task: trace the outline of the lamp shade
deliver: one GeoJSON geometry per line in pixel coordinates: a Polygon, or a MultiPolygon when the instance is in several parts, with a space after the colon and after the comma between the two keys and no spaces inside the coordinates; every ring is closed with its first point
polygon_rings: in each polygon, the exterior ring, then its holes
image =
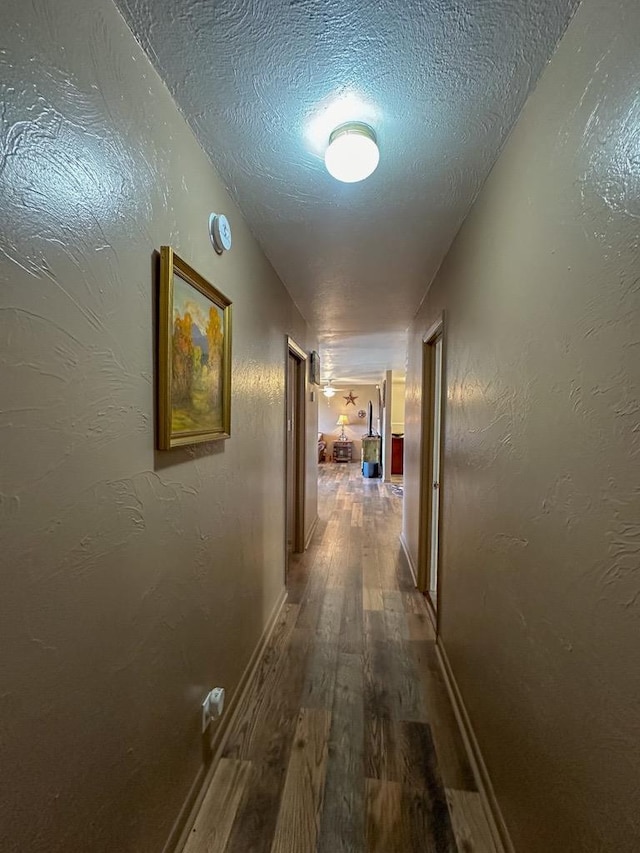
{"type": "Polygon", "coordinates": [[[379,158],[379,151],[374,130],[362,122],[348,122],[338,127],[331,133],[328,146],[325,153],[325,165],[330,174],[340,182],[353,183],[363,180],[372,174],[378,166],[379,158]]]}

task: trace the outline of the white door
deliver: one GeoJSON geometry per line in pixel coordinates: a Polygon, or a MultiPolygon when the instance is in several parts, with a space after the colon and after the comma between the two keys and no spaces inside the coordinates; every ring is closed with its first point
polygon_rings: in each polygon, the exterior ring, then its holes
{"type": "Polygon", "coordinates": [[[291,352],[289,352],[287,370],[287,394],[286,401],[287,411],[286,415],[287,421],[287,448],[286,469],[287,473],[286,494],[286,501],[287,513],[286,520],[287,542],[287,553],[295,551],[296,527],[296,512],[298,500],[297,489],[297,459],[298,455],[297,440],[297,424],[296,420],[298,407],[297,392],[297,381],[298,361],[291,352]]]}
{"type": "Polygon", "coordinates": [[[431,460],[432,484],[431,516],[429,524],[429,590],[434,608],[437,604],[438,572],[438,557],[439,547],[438,536],[440,503],[439,499],[440,489],[440,461],[441,425],[442,365],[442,336],[440,335],[434,343],[433,359],[432,404],[431,410],[433,414],[432,431],[431,460]]]}

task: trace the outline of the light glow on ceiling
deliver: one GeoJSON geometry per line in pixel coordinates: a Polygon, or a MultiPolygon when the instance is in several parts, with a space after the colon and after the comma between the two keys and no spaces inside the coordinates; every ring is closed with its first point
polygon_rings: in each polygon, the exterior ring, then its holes
{"type": "Polygon", "coordinates": [[[331,134],[334,129],[348,122],[355,121],[362,122],[370,126],[379,128],[381,123],[381,114],[379,108],[367,101],[355,92],[346,92],[339,95],[333,95],[325,99],[317,107],[305,126],[304,135],[308,148],[317,155],[323,157],[331,134]]]}

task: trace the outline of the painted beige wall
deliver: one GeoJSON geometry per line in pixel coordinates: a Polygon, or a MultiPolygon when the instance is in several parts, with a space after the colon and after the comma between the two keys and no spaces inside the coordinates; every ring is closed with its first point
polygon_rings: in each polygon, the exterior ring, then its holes
{"type": "Polygon", "coordinates": [[[405,415],[404,411],[405,401],[406,384],[404,378],[398,379],[394,377],[392,385],[391,425],[392,433],[402,433],[404,429],[405,415]]]}
{"type": "Polygon", "coordinates": [[[640,6],[633,0],[620,0],[614,11],[604,0],[584,0],[451,250],[412,328],[407,393],[406,539],[416,559],[421,336],[446,308],[446,403],[444,441],[441,634],[516,849],[525,853],[635,853],[640,847],[640,669],[637,664],[640,617],[640,252],[640,53],[640,6]]]}
{"type": "MultiPolygon", "coordinates": [[[[284,559],[284,373],[286,333],[308,348],[314,340],[154,71],[112,4],[93,0],[5,2],[0,13],[0,96],[4,105],[0,127],[0,196],[2,200],[0,279],[0,847],[4,851],[159,853],[201,765],[200,702],[207,689],[220,684],[232,694],[282,590],[284,559]],[[167,242],[234,301],[232,438],[226,442],[166,453],[154,453],[153,252],[167,242]],[[218,259],[208,242],[207,219],[212,209],[227,212],[235,234],[233,251],[218,259]]],[[[316,513],[315,489],[317,405],[309,405],[309,526],[316,513]]]]}
{"type": "Polygon", "coordinates": [[[336,396],[327,399],[321,392],[317,395],[319,400],[318,407],[318,430],[323,432],[327,445],[327,458],[331,459],[333,441],[340,438],[340,427],[336,426],[339,414],[346,414],[349,418],[349,424],[345,426],[345,437],[353,442],[352,457],[354,462],[360,462],[361,454],[361,439],[367,432],[367,417],[359,418],[357,412],[363,410],[367,413],[369,400],[373,402],[374,432],[377,428],[378,391],[375,385],[354,385],[337,389],[336,396]],[[345,398],[351,390],[357,398],[355,405],[346,403],[345,398]]]}

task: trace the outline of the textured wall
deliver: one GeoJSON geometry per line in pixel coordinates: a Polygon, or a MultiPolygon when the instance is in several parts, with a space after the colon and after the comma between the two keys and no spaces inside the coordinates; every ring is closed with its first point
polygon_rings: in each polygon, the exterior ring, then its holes
{"type": "MultiPolygon", "coordinates": [[[[206,690],[217,683],[233,691],[282,589],[284,557],[284,372],[286,332],[304,346],[312,345],[305,325],[149,63],[113,5],[95,0],[5,2],[0,13],[0,195],[2,199],[0,260],[0,849],[5,853],[76,851],[139,853],[160,851],[202,761],[198,706],[206,690]],[[154,400],[152,252],[168,242],[234,301],[232,438],[227,442],[161,454],[153,450],[154,400]],[[218,259],[207,240],[207,215],[223,208],[234,227],[234,250],[218,259]]],[[[310,474],[315,468],[316,411],[310,407],[310,474]]],[[[312,475],[307,523],[316,512],[312,475]]]]}
{"type": "Polygon", "coordinates": [[[406,384],[404,379],[398,380],[394,378],[392,389],[391,414],[391,420],[392,432],[404,432],[405,411],[404,413],[406,384]]]}
{"type": "Polygon", "coordinates": [[[605,0],[584,0],[456,241],[411,331],[406,432],[411,474],[406,477],[407,513],[405,535],[416,555],[421,336],[446,307],[446,413],[443,474],[442,635],[517,851],[529,853],[635,853],[640,847],[640,672],[637,662],[640,615],[640,274],[638,250],[640,222],[640,98],[638,94],[640,10],[635,0],[620,0],[614,17],[605,0]]]}

